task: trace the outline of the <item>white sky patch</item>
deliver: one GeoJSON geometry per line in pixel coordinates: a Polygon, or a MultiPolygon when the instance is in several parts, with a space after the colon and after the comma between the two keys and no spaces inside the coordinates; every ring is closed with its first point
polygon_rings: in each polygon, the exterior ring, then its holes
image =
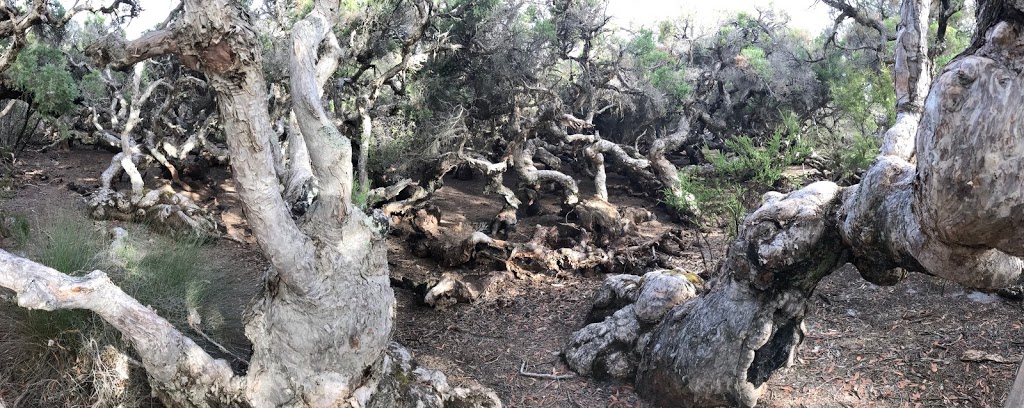
{"type": "MultiPolygon", "coordinates": [[[[139,16],[133,19],[125,26],[126,34],[128,40],[132,40],[138,38],[144,32],[153,28],[158,24],[164,21],[170,13],[180,2],[179,0],[138,0],[138,3],[143,9],[139,16]]],[[[84,22],[89,13],[78,13],[73,19],[80,24],[84,22]]],[[[70,9],[75,5],[76,0],[60,0],[60,2],[65,8],[70,9]]]]}
{"type": "Polygon", "coordinates": [[[617,24],[622,26],[635,25],[653,27],[657,22],[682,16],[691,16],[699,29],[713,28],[721,21],[741,11],[745,11],[756,15],[758,8],[783,11],[790,16],[789,26],[803,30],[810,36],[814,36],[833,22],[829,17],[829,7],[815,0],[646,0],[609,0],[608,13],[615,16],[617,24]]]}
{"type": "MultiPolygon", "coordinates": [[[[608,13],[615,17],[615,23],[620,26],[639,25],[652,27],[660,21],[685,15],[693,17],[699,28],[713,28],[722,20],[740,11],[744,11],[756,14],[757,8],[770,8],[783,11],[790,16],[790,26],[803,30],[810,36],[814,36],[831,23],[828,13],[830,8],[815,0],[619,0],[609,0],[608,13]]],[[[178,4],[180,0],[138,0],[143,9],[140,15],[125,26],[128,39],[134,39],[166,19],[168,15],[178,4]]],[[[75,0],[60,0],[69,8],[75,0]]],[[[83,19],[85,15],[80,15],[75,19],[83,19]]]]}
{"type": "Polygon", "coordinates": [[[179,1],[169,0],[140,0],[139,3],[143,9],[138,18],[132,19],[125,27],[127,39],[131,40],[139,37],[144,31],[149,30],[165,20],[170,13],[179,3],[179,1]]]}

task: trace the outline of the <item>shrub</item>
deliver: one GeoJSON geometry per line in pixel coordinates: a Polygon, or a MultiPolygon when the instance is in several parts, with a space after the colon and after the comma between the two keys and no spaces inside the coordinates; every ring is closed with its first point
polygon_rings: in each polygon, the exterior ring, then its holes
{"type": "Polygon", "coordinates": [[[725,141],[726,149],[732,155],[705,152],[715,169],[718,175],[736,182],[753,182],[762,187],[770,187],[782,178],[787,167],[802,160],[808,156],[810,151],[806,144],[798,139],[793,144],[788,146],[781,130],[776,130],[763,146],[756,146],[753,139],[747,136],[736,136],[725,141]]]}
{"type": "Polygon", "coordinates": [[[679,171],[679,183],[676,187],[676,191],[681,191],[682,195],[675,193],[668,189],[664,192],[664,201],[669,207],[681,212],[694,214],[693,220],[701,228],[715,227],[724,225],[729,236],[734,237],[738,235],[738,230],[743,218],[746,214],[747,208],[743,201],[744,188],[738,184],[721,178],[702,179],[685,171],[679,171]]]}
{"type": "Polygon", "coordinates": [[[43,228],[42,235],[46,237],[46,242],[43,246],[38,257],[39,262],[63,273],[81,277],[87,270],[98,266],[98,255],[103,248],[104,237],[89,221],[79,218],[63,217],[55,220],[43,228]]]}
{"type": "Polygon", "coordinates": [[[14,63],[6,73],[11,79],[15,87],[31,94],[39,112],[45,116],[56,117],[68,112],[74,107],[74,101],[79,95],[79,90],[76,83],[67,68],[65,57],[60,50],[44,44],[37,43],[29,46],[19,53],[14,63]]]}
{"type": "Polygon", "coordinates": [[[850,184],[859,182],[861,174],[870,167],[880,148],[881,140],[876,136],[864,134],[849,134],[845,135],[829,135],[821,137],[816,143],[822,159],[815,166],[831,180],[841,184],[850,184]]]}

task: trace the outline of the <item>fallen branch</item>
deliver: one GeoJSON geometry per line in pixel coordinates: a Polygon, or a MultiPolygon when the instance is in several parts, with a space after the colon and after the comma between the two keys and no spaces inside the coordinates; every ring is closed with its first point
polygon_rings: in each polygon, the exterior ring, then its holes
{"type": "Polygon", "coordinates": [[[558,375],[550,374],[534,373],[525,371],[525,361],[522,361],[521,368],[520,366],[519,374],[526,377],[556,380],[561,380],[574,378],[575,374],[558,375]]]}
{"type": "Polygon", "coordinates": [[[187,320],[188,326],[195,332],[201,336],[207,341],[223,352],[248,365],[250,364],[248,360],[231,351],[219,343],[202,331],[201,327],[201,318],[198,311],[194,308],[189,308],[187,320]]]}

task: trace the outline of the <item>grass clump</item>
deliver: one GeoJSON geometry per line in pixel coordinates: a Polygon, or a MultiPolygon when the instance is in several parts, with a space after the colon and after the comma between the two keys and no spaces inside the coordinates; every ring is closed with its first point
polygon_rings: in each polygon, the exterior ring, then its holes
{"type": "Polygon", "coordinates": [[[3,222],[0,226],[0,236],[7,238],[11,238],[14,242],[15,247],[19,248],[23,248],[28,244],[31,237],[31,226],[29,221],[23,214],[14,213],[3,217],[3,222]]]}
{"type": "MultiPolygon", "coordinates": [[[[103,247],[104,237],[87,219],[69,217],[58,217],[41,229],[41,236],[46,240],[38,244],[38,262],[64,273],[74,276],[81,276],[98,265],[99,255],[103,247]]],[[[90,325],[94,319],[91,313],[79,310],[36,311],[28,310],[25,315],[25,322],[33,339],[47,343],[55,342],[66,347],[76,347],[80,332],[90,325]]],[[[29,231],[27,218],[19,229],[29,231]]],[[[28,235],[26,231],[24,240],[28,242],[28,235]]]]}
{"type": "Polygon", "coordinates": [[[189,308],[201,309],[206,301],[210,282],[202,277],[201,269],[204,263],[201,252],[202,241],[198,239],[180,239],[152,249],[139,258],[138,263],[125,269],[122,286],[127,292],[144,304],[149,304],[155,308],[166,318],[176,323],[184,322],[189,308]]]}
{"type": "Polygon", "coordinates": [[[663,199],[668,206],[682,213],[695,215],[690,219],[702,229],[707,229],[713,227],[724,226],[728,235],[732,237],[738,236],[738,230],[747,209],[743,197],[745,190],[740,184],[721,178],[713,178],[703,179],[684,171],[679,171],[679,183],[675,191],[683,192],[679,194],[666,190],[663,199]]]}
{"type": "MultiPolygon", "coordinates": [[[[11,304],[0,304],[0,372],[0,394],[24,395],[24,401],[39,401],[40,406],[140,406],[149,403],[144,371],[129,363],[133,358],[121,334],[92,313],[80,310],[38,311],[24,309],[11,304]]],[[[62,272],[79,276],[92,269],[103,269],[115,284],[144,304],[150,305],[184,332],[189,309],[194,308],[200,312],[207,327],[218,329],[224,323],[215,308],[207,306],[209,283],[200,239],[173,239],[117,229],[113,246],[105,234],[95,228],[92,222],[83,218],[60,217],[36,228],[28,239],[25,255],[62,272]]]]}
{"type": "Polygon", "coordinates": [[[57,219],[43,229],[42,233],[46,240],[41,249],[38,258],[39,262],[63,273],[75,276],[81,276],[86,271],[98,266],[98,254],[104,249],[105,237],[87,220],[80,218],[63,217],[57,219]]]}

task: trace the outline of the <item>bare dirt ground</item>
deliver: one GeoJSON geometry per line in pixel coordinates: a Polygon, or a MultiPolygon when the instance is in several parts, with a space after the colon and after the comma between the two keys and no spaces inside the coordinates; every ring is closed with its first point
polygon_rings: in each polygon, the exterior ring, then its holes
{"type": "MultiPolygon", "coordinates": [[[[895,287],[878,287],[861,280],[854,270],[842,269],[827,277],[818,288],[807,324],[808,335],[793,367],[780,371],[769,381],[760,407],[1000,407],[1024,350],[1024,318],[1021,303],[975,292],[927,276],[915,275],[895,287]]],[[[647,407],[629,384],[578,377],[557,380],[520,376],[520,368],[533,373],[571,375],[558,355],[568,336],[580,326],[589,308],[589,299],[603,278],[599,276],[539,276],[534,279],[511,279],[498,291],[473,304],[458,304],[439,310],[420,305],[413,291],[396,288],[399,305],[395,339],[410,348],[426,366],[442,369],[454,384],[475,380],[496,390],[508,407],[647,407]]],[[[0,207],[38,220],[62,213],[84,214],[80,195],[68,189],[68,182],[91,186],[109,161],[109,153],[92,151],[59,151],[28,155],[16,165],[15,178],[0,207]]],[[[240,317],[245,305],[259,288],[257,281],[265,265],[256,247],[250,243],[229,182],[211,181],[205,202],[223,210],[229,233],[242,243],[224,239],[207,248],[222,275],[215,279],[217,302],[227,322],[224,334],[232,349],[244,349],[240,317]]],[[[480,187],[472,182],[449,182],[433,199],[443,211],[443,222],[473,225],[490,219],[499,208],[492,199],[479,195],[480,187]]],[[[391,242],[389,260],[394,275],[475,272],[442,268],[432,261],[413,257],[404,242],[391,242]]],[[[699,272],[705,263],[695,243],[688,261],[699,272]]],[[[655,211],[655,203],[629,199],[630,205],[641,205],[655,211]]],[[[529,233],[525,227],[537,220],[524,219],[518,233],[529,233]]],[[[14,387],[10,384],[0,384],[0,396],[14,387]]],[[[656,211],[662,224],[670,222],[664,214],[656,211]]],[[[721,252],[722,244],[712,239],[712,247],[721,252]]],[[[28,401],[18,406],[37,406],[28,401]]]]}

